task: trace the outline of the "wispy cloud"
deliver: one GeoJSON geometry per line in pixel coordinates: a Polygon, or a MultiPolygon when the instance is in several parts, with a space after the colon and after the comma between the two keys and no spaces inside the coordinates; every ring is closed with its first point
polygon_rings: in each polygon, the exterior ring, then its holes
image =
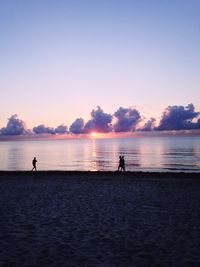
{"type": "Polygon", "coordinates": [[[144,124],[145,125],[140,128],[136,130],[140,131],[153,131],[155,127],[156,119],[155,118],[151,118],[144,124]]]}

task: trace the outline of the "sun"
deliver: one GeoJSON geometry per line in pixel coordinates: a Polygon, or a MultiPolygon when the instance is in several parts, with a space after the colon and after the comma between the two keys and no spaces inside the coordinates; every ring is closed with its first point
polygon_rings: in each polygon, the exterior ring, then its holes
{"type": "Polygon", "coordinates": [[[105,137],[106,136],[102,133],[98,132],[92,132],[89,134],[90,138],[95,139],[100,139],[105,137]]]}
{"type": "Polygon", "coordinates": [[[95,138],[99,135],[95,132],[93,132],[90,134],[92,138],[95,138]]]}

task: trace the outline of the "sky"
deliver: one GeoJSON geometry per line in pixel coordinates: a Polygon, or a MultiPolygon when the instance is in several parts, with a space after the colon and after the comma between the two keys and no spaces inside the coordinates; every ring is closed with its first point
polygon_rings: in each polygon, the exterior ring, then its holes
{"type": "MultiPolygon", "coordinates": [[[[0,0],[0,128],[6,127],[9,118],[18,118],[24,121],[30,129],[41,125],[55,128],[63,124],[69,127],[79,118],[83,118],[85,122],[92,120],[91,112],[103,109],[103,117],[110,123],[109,114],[118,114],[126,109],[127,114],[138,111],[141,117],[149,121],[153,116],[157,121],[162,120],[163,113],[168,106],[182,108],[193,113],[193,118],[197,118],[196,111],[200,112],[200,0],[194,0],[94,0],[0,0]],[[195,110],[187,105],[194,104],[195,110]],[[12,117],[15,113],[19,117],[12,117]]],[[[134,127],[126,126],[126,129],[134,130],[134,127]]],[[[87,125],[87,129],[91,128],[92,122],[87,125]]],[[[118,124],[114,129],[122,129],[118,124]]],[[[107,125],[104,130],[109,131],[107,125]]],[[[158,127],[162,128],[161,122],[158,127]]]]}

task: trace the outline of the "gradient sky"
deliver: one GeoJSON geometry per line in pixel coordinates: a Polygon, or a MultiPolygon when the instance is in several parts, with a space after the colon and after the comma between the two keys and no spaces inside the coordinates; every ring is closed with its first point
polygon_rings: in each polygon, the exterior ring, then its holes
{"type": "Polygon", "coordinates": [[[152,116],[158,118],[168,105],[186,105],[192,102],[199,112],[200,108],[200,0],[120,0],[83,1],[73,0],[0,0],[0,126],[6,126],[7,118],[16,113],[30,128],[39,124],[43,124],[54,127],[62,123],[69,125],[79,116],[87,120],[90,116],[90,111],[98,105],[102,107],[105,112],[113,114],[120,106],[126,107],[135,106],[142,114],[148,118],[152,116]]]}

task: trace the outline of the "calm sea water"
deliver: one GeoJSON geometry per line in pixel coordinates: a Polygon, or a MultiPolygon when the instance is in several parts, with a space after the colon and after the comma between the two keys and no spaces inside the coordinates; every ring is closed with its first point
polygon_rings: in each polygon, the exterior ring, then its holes
{"type": "Polygon", "coordinates": [[[18,141],[0,142],[0,170],[30,170],[32,167],[32,160],[35,155],[38,160],[38,170],[68,170],[113,171],[117,169],[118,165],[118,159],[119,155],[125,155],[126,171],[181,171],[192,172],[190,171],[200,172],[200,137],[150,137],[146,138],[140,138],[112,139],[99,139],[63,140],[37,141],[18,141]]]}

